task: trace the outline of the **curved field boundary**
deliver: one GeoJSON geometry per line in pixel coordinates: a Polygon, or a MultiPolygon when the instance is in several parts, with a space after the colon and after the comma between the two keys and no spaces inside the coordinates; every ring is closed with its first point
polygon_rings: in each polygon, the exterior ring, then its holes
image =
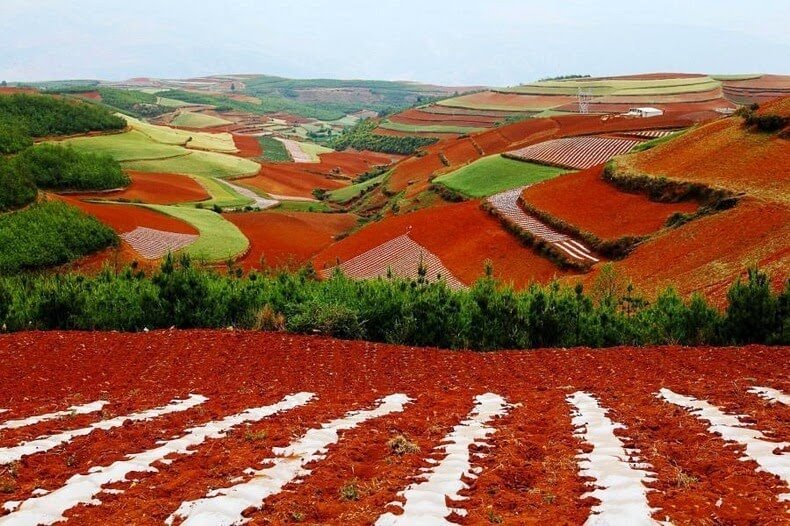
{"type": "MultiPolygon", "coordinates": [[[[426,277],[429,281],[440,277],[445,279],[449,287],[456,289],[467,287],[451,273],[437,256],[410,238],[408,234],[403,234],[340,264],[338,268],[345,274],[356,279],[368,279],[387,276],[389,272],[400,277],[418,278],[418,266],[422,263],[427,268],[426,277]]],[[[324,274],[331,274],[333,269],[328,269],[324,274]]]]}
{"type": "Polygon", "coordinates": [[[179,250],[180,253],[185,253],[199,260],[210,262],[223,261],[236,258],[244,254],[249,249],[249,241],[238,228],[220,215],[208,210],[175,206],[157,205],[141,205],[185,221],[197,229],[200,237],[193,243],[179,250]]]}
{"type": "MultiPolygon", "coordinates": [[[[70,406],[65,410],[42,414],[15,420],[10,420],[0,423],[0,430],[5,429],[16,429],[33,425],[43,422],[60,419],[72,416],[87,414],[100,411],[109,402],[102,400],[98,400],[90,403],[70,406]]],[[[1,413],[6,410],[0,410],[1,413]]]]}
{"type": "Polygon", "coordinates": [[[243,207],[249,205],[252,201],[238,193],[233,187],[223,184],[224,180],[222,179],[204,176],[191,175],[192,179],[198,182],[210,196],[210,199],[188,203],[189,205],[206,207],[209,208],[215,205],[221,208],[226,208],[243,207]]]}
{"type": "Polygon", "coordinates": [[[405,124],[394,122],[389,120],[385,120],[379,124],[379,128],[393,131],[404,132],[430,133],[463,134],[477,133],[486,130],[486,127],[480,127],[445,125],[423,125],[405,124]]]}
{"type": "Polygon", "coordinates": [[[227,186],[243,197],[252,200],[253,206],[263,210],[264,209],[275,207],[279,204],[279,201],[272,199],[268,199],[259,195],[250,189],[237,185],[226,180],[218,179],[218,182],[227,186]]]}
{"type": "Polygon", "coordinates": [[[605,162],[618,155],[625,154],[642,141],[638,139],[625,139],[601,137],[572,137],[570,138],[554,139],[520,149],[507,152],[505,156],[512,159],[536,162],[556,166],[579,169],[585,169],[605,162]]]}
{"type": "Polygon", "coordinates": [[[306,143],[278,137],[274,138],[283,144],[294,162],[299,163],[320,163],[319,155],[323,153],[328,153],[332,151],[331,149],[314,144],[306,143]]]}
{"type": "Polygon", "coordinates": [[[222,118],[196,112],[182,111],[170,122],[171,125],[189,128],[208,128],[233,124],[232,122],[222,118]]]}
{"type": "Polygon", "coordinates": [[[601,261],[593,255],[590,249],[567,235],[559,233],[544,223],[526,213],[518,204],[518,200],[522,192],[526,187],[521,187],[494,195],[488,198],[487,202],[508,221],[520,229],[539,239],[549,243],[568,257],[573,260],[579,261],[588,264],[601,261]]]}
{"type": "Polygon", "coordinates": [[[120,237],[125,241],[137,252],[146,259],[158,259],[165,256],[168,253],[174,253],[194,243],[200,236],[194,235],[170,232],[147,228],[148,227],[137,227],[133,231],[121,234],[120,237]]]}

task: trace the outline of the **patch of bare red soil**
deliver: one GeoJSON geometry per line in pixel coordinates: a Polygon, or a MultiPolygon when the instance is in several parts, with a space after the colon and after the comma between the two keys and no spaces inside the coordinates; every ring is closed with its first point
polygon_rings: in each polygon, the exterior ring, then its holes
{"type": "MultiPolygon", "coordinates": [[[[616,432],[656,474],[647,497],[655,519],[680,524],[782,524],[789,507],[776,497],[785,489],[777,478],[758,470],[756,462],[741,460],[743,447],[729,447],[690,414],[655,397],[661,387],[705,400],[728,411],[748,415],[753,427],[771,433],[771,439],[788,440],[788,409],[746,393],[755,384],[790,392],[787,347],[685,348],[680,347],[547,350],[480,353],[414,348],[271,333],[232,331],[156,331],[146,334],[59,332],[0,335],[0,399],[11,417],[22,417],[101,399],[110,402],[97,420],[163,405],[171,399],[198,392],[209,399],[198,408],[83,436],[51,451],[28,456],[15,466],[0,501],[27,500],[35,489],[56,490],[71,477],[149,449],[194,427],[252,408],[275,403],[287,395],[305,390],[318,398],[303,406],[237,429],[222,438],[210,438],[190,452],[156,464],[156,471],[131,473],[128,480],[112,486],[121,493],[103,493],[95,504],[76,506],[65,513],[69,525],[160,524],[185,501],[203,498],[208,491],[233,485],[251,469],[309,429],[352,410],[368,408],[381,396],[402,392],[414,400],[401,412],[370,420],[342,433],[325,457],[308,465],[309,474],[244,514],[251,524],[288,524],[367,525],[375,522],[402,490],[431,465],[424,460],[472,407],[473,396],[492,391],[514,405],[505,417],[493,420],[487,447],[472,446],[472,464],[481,470],[457,505],[469,512],[466,518],[454,517],[461,524],[584,524],[596,500],[581,497],[590,489],[579,475],[577,452],[587,447],[575,436],[566,395],[584,390],[597,398],[612,420],[626,426],[616,432]],[[420,450],[398,457],[387,445],[398,434],[413,442],[420,450]],[[344,498],[340,489],[355,487],[354,498],[344,498]]],[[[80,417],[72,423],[60,421],[15,434],[15,439],[86,423],[92,417],[80,417]]]]}
{"type": "Polygon", "coordinates": [[[87,202],[75,197],[67,196],[57,196],[57,198],[77,207],[109,226],[119,233],[130,232],[139,226],[176,233],[193,234],[199,233],[196,229],[187,223],[157,211],[140,206],[129,204],[114,204],[87,202]]]}
{"type": "Polygon", "coordinates": [[[410,109],[391,117],[392,121],[406,124],[423,125],[425,126],[442,124],[458,126],[481,127],[491,127],[503,118],[494,116],[441,114],[420,111],[419,109],[410,109]]]}
{"type": "MultiPolygon", "coordinates": [[[[779,203],[744,197],[734,208],[692,221],[678,228],[669,230],[640,245],[624,260],[614,264],[622,274],[632,279],[639,289],[649,294],[671,285],[682,294],[701,292],[721,305],[725,304],[727,290],[736,277],[743,274],[747,266],[756,265],[771,274],[776,288],[780,290],[788,276],[790,265],[790,208],[779,203]]],[[[585,281],[592,283],[596,276],[595,272],[585,276],[585,281]]]]}
{"type": "Polygon", "coordinates": [[[482,275],[486,260],[492,261],[496,276],[519,287],[523,287],[534,281],[546,282],[564,273],[547,259],[520,244],[517,238],[504,230],[497,219],[480,209],[479,200],[449,205],[442,205],[403,215],[389,217],[368,226],[322,251],[314,259],[316,268],[320,269],[334,267],[338,261],[344,262],[401,235],[405,234],[437,256],[451,273],[464,283],[470,284],[482,275]]]}
{"type": "Polygon", "coordinates": [[[766,198],[790,202],[790,180],[787,176],[787,168],[790,164],[790,142],[776,134],[761,133],[744,127],[739,117],[733,117],[705,125],[689,132],[680,137],[651,149],[623,159],[623,166],[630,170],[640,173],[702,183],[726,188],[738,192],[746,192],[766,198]]]}
{"type": "Polygon", "coordinates": [[[95,199],[140,201],[144,203],[157,204],[173,204],[206,200],[211,197],[203,187],[193,179],[187,176],[176,174],[145,172],[133,172],[129,172],[132,183],[126,188],[118,192],[75,194],[81,199],[95,198],[95,199]]]}
{"type": "Polygon", "coordinates": [[[273,212],[225,213],[223,217],[236,225],[250,241],[250,248],[244,257],[237,262],[245,269],[261,268],[263,261],[267,266],[296,268],[304,264],[315,254],[332,243],[335,236],[353,227],[356,223],[356,218],[349,214],[332,214],[301,212],[273,212]]]}
{"type": "Polygon", "coordinates": [[[78,93],[79,97],[90,99],[93,100],[101,100],[102,98],[99,92],[97,91],[89,91],[87,92],[78,93]]]}
{"type": "Polygon", "coordinates": [[[330,190],[344,187],[350,184],[350,180],[331,179],[319,173],[315,173],[299,165],[304,163],[263,163],[259,174],[250,178],[245,178],[241,181],[244,185],[254,187],[267,193],[278,195],[308,198],[313,198],[312,191],[317,188],[322,188],[330,190]]]}
{"type": "Polygon", "coordinates": [[[238,151],[236,155],[247,158],[257,159],[263,155],[263,150],[259,142],[257,137],[253,136],[233,134],[232,136],[236,147],[238,151]]]}
{"type": "Polygon", "coordinates": [[[7,87],[0,87],[0,95],[7,95],[19,93],[38,93],[38,90],[33,88],[21,87],[11,87],[5,86],[7,87]]]}
{"type": "Polygon", "coordinates": [[[526,202],[540,210],[591,233],[602,239],[614,239],[629,235],[638,236],[651,234],[661,229],[674,212],[691,213],[699,207],[696,202],[662,203],[652,201],[645,195],[622,192],[601,178],[604,166],[600,165],[586,170],[561,176],[529,187],[522,192],[522,197],[526,202]]]}

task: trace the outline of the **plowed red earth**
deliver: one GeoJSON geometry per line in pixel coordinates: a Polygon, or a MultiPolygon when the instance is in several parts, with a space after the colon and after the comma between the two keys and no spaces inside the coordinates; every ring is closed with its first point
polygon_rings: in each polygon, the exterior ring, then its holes
{"type": "Polygon", "coordinates": [[[392,156],[371,152],[346,151],[321,154],[319,163],[263,163],[262,168],[257,176],[244,179],[244,183],[255,187],[268,193],[272,193],[277,195],[312,198],[312,191],[317,188],[330,190],[339,188],[349,185],[354,177],[370,170],[375,166],[392,164],[392,156]]]}
{"type": "Polygon", "coordinates": [[[333,242],[335,236],[353,227],[356,223],[356,218],[349,214],[331,214],[300,212],[276,212],[271,212],[223,214],[224,218],[235,224],[250,241],[250,248],[238,264],[246,269],[261,268],[263,262],[272,267],[284,267],[295,268],[304,264],[315,254],[333,242]]]}
{"type": "Polygon", "coordinates": [[[165,231],[188,234],[198,234],[197,230],[189,224],[159,212],[139,206],[127,204],[112,204],[87,202],[74,197],[59,196],[59,198],[81,209],[85,212],[95,217],[119,233],[129,232],[140,226],[165,231]]]}
{"type": "Polygon", "coordinates": [[[468,499],[457,504],[469,514],[452,520],[464,524],[584,524],[596,500],[581,497],[588,489],[578,474],[577,451],[589,448],[574,436],[567,394],[585,390],[610,410],[608,417],[626,427],[615,432],[656,471],[647,500],[656,510],[652,518],[678,524],[785,524],[789,506],[776,498],[785,488],[777,478],[757,470],[756,462],[739,460],[744,448],[727,446],[692,415],[654,397],[661,387],[706,400],[729,412],[747,415],[753,426],[777,440],[789,439],[790,408],[767,402],[746,391],[755,384],[790,391],[788,348],[619,348],[595,351],[585,349],[474,353],[411,348],[269,333],[226,331],[171,331],[142,334],[92,333],[24,333],[0,336],[0,406],[10,409],[9,418],[25,417],[99,399],[110,401],[103,413],[63,419],[2,434],[3,446],[44,434],[165,404],[172,399],[199,392],[209,400],[194,409],[87,435],[47,452],[30,455],[2,473],[4,486],[0,502],[27,500],[35,489],[56,490],[70,477],[150,449],[191,427],[280,400],[284,395],[305,391],[316,393],[316,401],[235,430],[225,437],[209,439],[186,455],[173,456],[168,463],[156,463],[157,472],[138,472],[112,487],[121,493],[99,495],[96,504],[75,506],[65,513],[68,525],[160,524],[185,501],[201,498],[212,489],[231,486],[262,461],[306,431],[352,410],[370,407],[378,397],[401,392],[415,399],[401,412],[373,419],[341,434],[339,442],[329,447],[325,458],[307,465],[312,473],[245,513],[251,524],[372,524],[428,464],[423,459],[471,409],[473,396],[492,391],[514,405],[508,415],[489,424],[496,430],[485,448],[471,448],[485,454],[470,461],[483,470],[463,493],[468,499]],[[393,456],[386,442],[401,433],[420,447],[420,452],[393,456]],[[354,499],[342,498],[339,489],[353,483],[358,490],[354,499]]]}
{"type": "Polygon", "coordinates": [[[263,149],[257,137],[244,135],[232,134],[235,146],[239,150],[236,155],[247,158],[257,159],[263,155],[263,149]]]}
{"type": "Polygon", "coordinates": [[[406,124],[427,125],[432,125],[443,124],[459,126],[480,127],[491,127],[497,122],[501,121],[502,117],[496,117],[477,115],[462,115],[440,114],[424,112],[416,109],[410,109],[391,117],[392,121],[406,124]]]}
{"type": "MultiPolygon", "coordinates": [[[[622,165],[640,173],[699,182],[767,198],[790,202],[790,185],[786,169],[790,164],[790,141],[780,138],[778,134],[762,133],[744,128],[740,118],[733,117],[705,125],[674,140],[625,159],[622,165]]],[[[776,101],[777,112],[790,113],[786,108],[788,102],[776,101]]]]}
{"type": "MultiPolygon", "coordinates": [[[[780,289],[788,277],[787,270],[790,266],[790,209],[785,206],[752,198],[744,198],[732,209],[692,221],[678,228],[670,230],[640,245],[624,260],[615,264],[622,274],[634,280],[639,289],[649,294],[670,285],[683,294],[700,292],[721,305],[726,304],[726,291],[737,276],[742,275],[747,266],[756,265],[773,276],[775,289],[780,289]]],[[[585,275],[585,280],[592,284],[596,273],[585,275]]]]}
{"type": "Polygon", "coordinates": [[[132,183],[123,191],[91,194],[79,194],[79,199],[86,199],[90,198],[112,200],[137,200],[145,203],[156,204],[172,204],[208,200],[210,196],[201,185],[191,178],[183,175],[175,174],[144,172],[129,172],[132,183]]]}
{"type": "Polygon", "coordinates": [[[521,288],[533,281],[545,282],[563,273],[547,259],[520,244],[516,237],[505,231],[494,217],[480,209],[480,201],[468,201],[463,203],[433,207],[408,214],[390,217],[373,224],[338,242],[318,254],[314,260],[317,269],[335,267],[337,260],[346,261],[396,237],[408,233],[411,238],[437,256],[451,273],[466,284],[470,284],[482,275],[486,260],[491,260],[495,275],[521,288]]]}
{"type": "Polygon", "coordinates": [[[522,193],[522,198],[531,205],[542,211],[593,234],[602,239],[614,239],[629,235],[638,236],[651,234],[661,229],[670,215],[676,212],[687,213],[695,211],[699,206],[695,202],[669,203],[660,203],[649,200],[645,195],[622,192],[602,179],[603,164],[577,173],[567,174],[527,188],[522,193]]]}

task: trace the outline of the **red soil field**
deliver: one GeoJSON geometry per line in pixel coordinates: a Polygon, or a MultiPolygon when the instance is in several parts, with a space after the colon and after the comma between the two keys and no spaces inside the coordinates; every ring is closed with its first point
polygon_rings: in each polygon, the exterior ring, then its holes
{"type": "Polygon", "coordinates": [[[504,93],[492,91],[485,91],[459,97],[451,102],[453,106],[464,107],[483,105],[490,105],[499,106],[508,111],[518,112],[519,111],[541,111],[546,108],[555,107],[570,103],[578,99],[574,96],[558,95],[537,95],[510,93],[504,93]]]}
{"type": "Polygon", "coordinates": [[[87,202],[74,197],[62,196],[55,197],[81,209],[85,212],[95,217],[119,233],[129,232],[140,226],[165,231],[188,234],[198,234],[197,230],[187,223],[154,210],[135,205],[123,204],[111,204],[87,202]]]}
{"type": "MultiPolygon", "coordinates": [[[[727,188],[739,192],[745,192],[766,198],[790,202],[790,181],[787,176],[787,168],[790,164],[790,142],[776,134],[768,134],[750,130],[742,126],[742,119],[733,117],[705,125],[698,129],[690,131],[678,138],[641,153],[623,159],[620,166],[629,171],[703,183],[727,188]]],[[[776,109],[781,109],[777,102],[776,109]]]]}
{"type": "Polygon", "coordinates": [[[545,282],[564,274],[553,263],[520,244],[516,237],[505,231],[497,219],[480,209],[480,201],[470,201],[451,205],[441,205],[408,214],[389,217],[366,227],[322,251],[313,259],[317,269],[335,267],[337,260],[346,261],[407,232],[412,239],[440,258],[445,267],[464,283],[470,284],[483,274],[485,260],[493,262],[494,275],[521,288],[533,281],[545,282]]]}
{"type": "Polygon", "coordinates": [[[349,185],[349,180],[342,181],[335,179],[330,179],[324,176],[313,172],[297,163],[263,163],[262,168],[258,175],[240,180],[243,185],[255,187],[267,193],[284,196],[307,198],[313,199],[312,191],[316,188],[335,189],[349,185]]]}
{"type": "Polygon", "coordinates": [[[93,100],[101,100],[102,98],[99,92],[97,91],[88,91],[90,92],[86,92],[78,93],[79,97],[85,98],[93,100]]]}
{"type": "Polygon", "coordinates": [[[432,125],[443,124],[459,126],[480,127],[491,127],[496,123],[504,119],[501,117],[495,117],[476,115],[462,115],[440,114],[423,112],[417,109],[411,109],[390,117],[392,121],[406,124],[425,125],[432,125]]]}
{"type": "Polygon", "coordinates": [[[349,214],[331,214],[300,212],[273,212],[227,213],[222,216],[236,225],[250,241],[250,248],[244,257],[236,263],[247,269],[260,268],[262,257],[268,266],[277,267],[287,266],[293,268],[303,265],[315,254],[332,243],[335,236],[353,227],[356,223],[356,218],[349,214]]]}
{"type": "MultiPolygon", "coordinates": [[[[784,286],[790,266],[790,208],[784,205],[748,197],[743,199],[732,209],[692,221],[678,228],[667,231],[640,245],[624,260],[615,264],[620,273],[633,280],[639,290],[651,295],[658,290],[671,286],[684,295],[699,291],[720,305],[726,303],[726,291],[737,276],[742,275],[748,266],[755,265],[772,275],[777,290],[784,286]]],[[[585,275],[586,283],[593,283],[596,273],[585,275]]]]}
{"type": "MultiPolygon", "coordinates": [[[[59,448],[23,458],[0,502],[29,499],[34,489],[58,490],[71,476],[124,459],[125,455],[146,451],[194,426],[206,424],[247,409],[275,403],[285,395],[303,391],[317,394],[313,401],[197,445],[189,455],[173,455],[170,463],[156,463],[156,472],[136,472],[126,481],[111,485],[122,493],[103,493],[97,505],[78,505],[65,512],[68,523],[88,526],[111,524],[159,525],[185,501],[202,498],[210,489],[228,487],[249,467],[260,468],[260,462],[307,431],[350,410],[368,408],[380,397],[401,392],[414,399],[402,412],[372,419],[344,432],[323,458],[309,465],[310,474],[266,500],[264,505],[245,514],[253,524],[288,524],[296,518],[309,524],[354,525],[372,524],[427,463],[423,460],[470,410],[473,396],[492,391],[514,405],[506,416],[490,421],[494,430],[487,447],[473,446],[472,466],[482,468],[479,477],[471,480],[458,507],[468,510],[467,518],[453,517],[463,524],[583,524],[597,500],[581,496],[590,489],[579,475],[576,453],[590,448],[575,435],[567,395],[581,390],[595,396],[610,418],[625,427],[616,433],[656,472],[646,497],[656,519],[679,524],[780,524],[789,507],[776,498],[784,489],[777,478],[758,470],[755,461],[742,461],[743,447],[729,447],[693,415],[654,396],[661,387],[705,400],[731,413],[748,415],[753,427],[782,440],[788,440],[790,410],[746,392],[753,384],[789,391],[787,347],[685,348],[680,347],[547,350],[480,353],[415,348],[272,333],[233,331],[156,331],[145,334],[37,332],[0,335],[0,400],[14,418],[64,409],[67,405],[102,399],[109,401],[104,413],[114,416],[159,406],[194,392],[209,398],[197,408],[82,436],[59,448]],[[401,434],[420,447],[418,452],[395,456],[386,442],[401,434]],[[341,499],[340,488],[353,482],[358,489],[357,499],[341,499]]],[[[56,420],[4,435],[3,446],[61,429],[65,422],[56,420]]],[[[83,415],[67,423],[70,428],[103,418],[99,415],[83,415]]]]}
{"type": "Polygon", "coordinates": [[[0,87],[0,95],[4,95],[20,93],[38,93],[38,90],[33,88],[21,87],[0,87]]]}
{"type": "Polygon", "coordinates": [[[247,158],[257,159],[263,155],[263,150],[259,142],[257,137],[251,136],[232,134],[235,146],[239,150],[236,155],[247,158]]]}
{"type": "Polygon", "coordinates": [[[645,195],[622,192],[602,179],[603,164],[583,171],[564,175],[529,187],[522,192],[522,198],[531,205],[540,210],[591,233],[602,239],[614,239],[629,235],[639,236],[651,234],[661,229],[669,216],[676,212],[691,213],[699,207],[696,202],[668,203],[660,203],[649,200],[645,195]]]}
{"type": "Polygon", "coordinates": [[[107,200],[117,200],[122,199],[139,201],[152,204],[173,204],[206,200],[211,197],[203,187],[193,179],[187,176],[175,174],[129,171],[132,182],[130,186],[118,192],[74,194],[81,199],[87,199],[91,198],[107,200]]]}

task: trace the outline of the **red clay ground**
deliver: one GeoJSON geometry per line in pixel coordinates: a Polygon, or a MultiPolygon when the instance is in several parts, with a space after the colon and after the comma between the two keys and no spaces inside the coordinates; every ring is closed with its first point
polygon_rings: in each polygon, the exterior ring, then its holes
{"type": "Polygon", "coordinates": [[[112,228],[119,233],[129,232],[139,226],[177,233],[192,234],[198,234],[197,230],[187,223],[154,210],[135,205],[125,204],[112,204],[87,202],[74,197],[64,196],[58,196],[57,198],[76,206],[112,228]]]}
{"type": "MultiPolygon", "coordinates": [[[[676,229],[672,229],[637,247],[625,260],[615,263],[617,269],[625,276],[632,279],[640,290],[652,295],[657,290],[672,286],[684,295],[699,291],[723,306],[729,285],[751,265],[757,265],[772,275],[777,290],[784,285],[790,266],[790,209],[778,203],[744,197],[734,208],[690,222],[676,229]]],[[[592,283],[596,276],[595,272],[585,276],[585,282],[592,283]]]]}
{"type": "Polygon", "coordinates": [[[23,417],[104,398],[110,402],[104,413],[51,422],[2,434],[3,447],[45,433],[164,404],[194,392],[210,398],[199,408],[82,437],[49,452],[31,455],[3,474],[5,486],[0,502],[28,499],[35,488],[57,489],[71,476],[151,448],[191,427],[253,407],[272,403],[301,390],[316,393],[318,400],[207,442],[167,464],[156,464],[156,473],[134,473],[135,482],[113,485],[124,493],[101,495],[101,505],[80,505],[66,513],[69,525],[160,524],[184,501],[203,497],[209,489],[231,486],[233,480],[309,429],[352,409],[365,408],[383,396],[401,391],[415,399],[404,411],[369,421],[344,433],[323,459],[310,465],[313,474],[266,501],[263,510],[249,510],[250,524],[286,524],[298,519],[307,524],[360,525],[373,523],[426,463],[423,458],[470,409],[473,396],[489,391],[516,405],[508,415],[490,424],[496,429],[483,458],[472,460],[483,471],[464,493],[469,499],[458,504],[470,513],[460,524],[584,524],[595,501],[580,497],[588,490],[579,476],[575,455],[587,446],[574,437],[566,395],[583,389],[611,410],[608,417],[627,426],[617,433],[652,466],[656,479],[647,498],[657,510],[653,518],[679,524],[782,524],[790,509],[776,498],[783,489],[777,479],[756,469],[754,461],[741,461],[742,447],[728,447],[689,414],[654,397],[661,387],[709,401],[729,411],[748,415],[754,427],[781,441],[790,439],[790,409],[746,393],[749,386],[758,385],[790,391],[788,348],[619,348],[595,351],[585,349],[474,353],[411,348],[270,333],[227,331],[167,331],[144,334],[82,333],[24,333],[0,336],[0,406],[12,410],[3,417],[23,417]],[[386,445],[389,439],[401,433],[420,446],[420,452],[395,457],[386,445]],[[353,482],[358,489],[357,499],[342,499],[338,489],[353,482]]]}
{"type": "Polygon", "coordinates": [[[338,257],[342,263],[396,237],[406,233],[415,241],[439,257],[446,268],[464,283],[470,284],[482,275],[486,259],[492,262],[496,276],[521,288],[533,281],[545,282],[563,274],[553,263],[520,244],[516,237],[505,231],[494,217],[480,209],[480,201],[469,201],[463,203],[433,207],[404,215],[389,217],[368,226],[322,251],[314,259],[316,269],[335,267],[338,257]]]}
{"type": "Polygon", "coordinates": [[[263,150],[257,137],[251,136],[232,134],[235,146],[239,150],[236,155],[247,158],[257,159],[263,155],[263,150]]]}
{"type": "Polygon", "coordinates": [[[628,235],[639,236],[651,234],[661,229],[672,214],[676,212],[689,213],[699,208],[696,202],[670,203],[660,203],[652,201],[644,195],[622,192],[602,179],[603,164],[583,171],[565,175],[532,186],[522,191],[522,197],[526,202],[540,210],[593,234],[602,239],[616,239],[628,235]]]}
{"type": "Polygon", "coordinates": [[[193,179],[185,175],[147,172],[129,172],[133,184],[118,192],[77,194],[81,200],[91,198],[109,200],[120,200],[139,201],[152,204],[173,204],[206,200],[211,197],[203,187],[193,179]]]}
{"type": "Polygon", "coordinates": [[[283,267],[296,268],[307,262],[312,256],[332,243],[335,236],[353,227],[356,223],[356,218],[349,214],[330,214],[302,212],[272,212],[233,213],[223,214],[224,218],[235,224],[250,241],[250,248],[238,264],[247,269],[261,269],[262,258],[269,267],[283,267]]]}
{"type": "Polygon", "coordinates": [[[736,117],[709,124],[662,145],[623,160],[623,168],[630,171],[685,180],[696,181],[762,196],[771,199],[778,199],[790,202],[790,187],[787,176],[787,168],[790,164],[790,142],[773,134],[754,132],[742,128],[740,119],[736,117]]]}

